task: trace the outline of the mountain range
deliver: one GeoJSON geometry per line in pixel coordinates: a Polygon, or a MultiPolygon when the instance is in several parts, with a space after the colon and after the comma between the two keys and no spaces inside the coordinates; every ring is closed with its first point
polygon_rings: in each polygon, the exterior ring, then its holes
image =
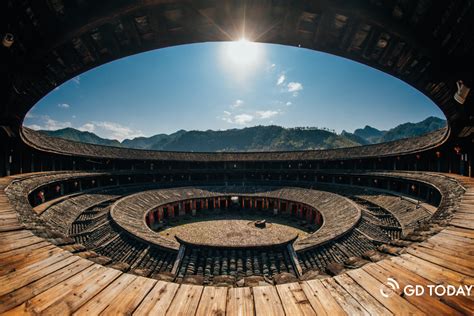
{"type": "Polygon", "coordinates": [[[209,130],[205,131],[190,131],[180,130],[171,134],[159,134],[149,137],[140,137],[132,139],[126,139],[121,142],[117,140],[102,138],[93,133],[70,128],[66,128],[52,131],[40,131],[50,136],[58,137],[74,141],[117,147],[154,150],[208,152],[227,151],[280,151],[341,148],[371,144],[418,136],[445,127],[446,121],[436,117],[429,117],[423,121],[415,123],[405,123],[388,130],[379,130],[368,125],[363,128],[357,129],[352,133],[343,131],[340,135],[326,129],[310,128],[312,127],[286,128],[274,125],[268,126],[258,126],[239,129],[232,129],[220,131],[209,130]]]}

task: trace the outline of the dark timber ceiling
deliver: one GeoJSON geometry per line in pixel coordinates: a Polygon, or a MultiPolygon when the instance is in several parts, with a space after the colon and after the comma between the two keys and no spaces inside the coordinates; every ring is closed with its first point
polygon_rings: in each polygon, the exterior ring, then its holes
{"type": "Polygon", "coordinates": [[[473,88],[472,74],[474,54],[474,1],[396,0],[368,0],[352,1],[326,0],[314,1],[292,0],[233,1],[221,0],[188,1],[182,0],[3,0],[0,9],[3,15],[0,24],[0,34],[12,33],[16,40],[10,48],[0,47],[2,82],[0,126],[8,127],[16,134],[27,111],[42,97],[61,83],[91,68],[122,57],[157,48],[196,42],[240,39],[244,31],[246,37],[255,41],[299,46],[342,56],[374,67],[401,79],[424,93],[441,108],[449,120],[454,137],[460,133],[468,134],[465,129],[473,125],[473,102],[471,95],[462,106],[453,100],[457,80],[461,79],[473,88]]]}

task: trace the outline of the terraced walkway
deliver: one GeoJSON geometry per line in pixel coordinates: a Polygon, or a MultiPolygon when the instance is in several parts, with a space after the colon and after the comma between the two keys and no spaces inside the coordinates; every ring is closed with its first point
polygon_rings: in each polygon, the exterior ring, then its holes
{"type": "Polygon", "coordinates": [[[5,187],[18,176],[0,178],[0,314],[64,314],[91,315],[100,313],[145,315],[152,313],[174,315],[251,315],[256,313],[260,315],[335,315],[352,314],[367,315],[414,314],[449,315],[474,314],[474,296],[403,296],[400,289],[386,299],[379,290],[388,277],[396,278],[401,288],[408,284],[429,284],[474,285],[474,179],[457,176],[452,176],[464,185],[466,191],[459,206],[449,225],[439,233],[423,242],[407,248],[407,253],[397,257],[393,257],[355,269],[332,278],[268,286],[233,288],[187,285],[154,280],[128,274],[93,263],[36,236],[19,223],[17,215],[4,192],[5,187]]]}

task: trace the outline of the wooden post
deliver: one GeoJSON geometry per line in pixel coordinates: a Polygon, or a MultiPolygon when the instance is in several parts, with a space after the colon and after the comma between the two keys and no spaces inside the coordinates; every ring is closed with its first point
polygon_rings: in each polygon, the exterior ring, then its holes
{"type": "Polygon", "coordinates": [[[292,245],[293,244],[288,244],[287,247],[288,253],[289,251],[289,256],[293,266],[294,266],[297,277],[300,277],[303,273],[302,274],[302,269],[300,265],[298,260],[297,255],[292,245]]]}
{"type": "Polygon", "coordinates": [[[472,173],[472,154],[470,153],[468,153],[468,177],[472,177],[473,176],[472,173]]]}
{"type": "Polygon", "coordinates": [[[171,273],[176,276],[177,273],[181,264],[182,259],[184,256],[185,251],[185,247],[184,244],[180,244],[180,246],[177,257],[173,265],[173,267],[171,273]]]}
{"type": "Polygon", "coordinates": [[[178,212],[179,216],[181,216],[185,214],[185,202],[181,202],[179,203],[178,204],[178,212]]]}
{"type": "Polygon", "coordinates": [[[154,216],[153,211],[150,211],[148,214],[148,224],[153,230],[154,224],[154,216]]]}
{"type": "Polygon", "coordinates": [[[163,220],[164,216],[164,212],[163,207],[161,207],[158,209],[158,213],[159,221],[161,222],[163,220]]]}

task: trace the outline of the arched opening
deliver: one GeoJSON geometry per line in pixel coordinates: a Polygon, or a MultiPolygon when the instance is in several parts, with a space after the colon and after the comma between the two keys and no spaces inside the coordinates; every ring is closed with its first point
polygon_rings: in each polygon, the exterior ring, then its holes
{"type": "Polygon", "coordinates": [[[301,48],[281,45],[253,43],[241,40],[234,42],[216,42],[184,45],[152,51],[124,58],[93,69],[78,76],[58,87],[37,103],[25,118],[25,126],[38,130],[43,130],[46,134],[71,140],[115,147],[172,151],[215,152],[232,151],[280,151],[330,149],[365,145],[418,136],[445,127],[444,115],[434,103],[420,92],[398,79],[366,65],[333,55],[301,48]]]}

